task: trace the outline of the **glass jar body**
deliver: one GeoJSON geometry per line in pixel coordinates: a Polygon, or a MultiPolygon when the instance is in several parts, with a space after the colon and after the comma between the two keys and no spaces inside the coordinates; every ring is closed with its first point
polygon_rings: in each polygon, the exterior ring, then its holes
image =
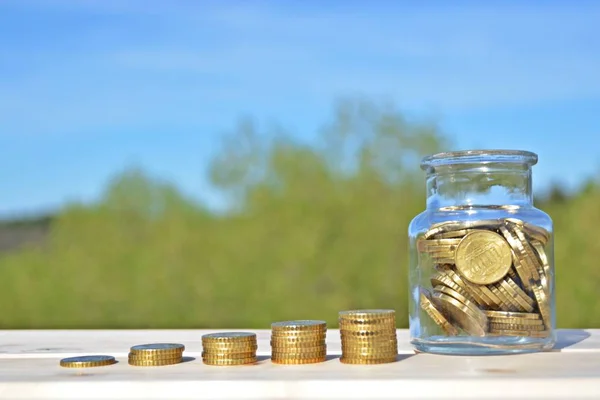
{"type": "Polygon", "coordinates": [[[441,156],[442,163],[423,162],[427,171],[428,205],[426,210],[414,218],[409,227],[410,254],[409,277],[409,318],[411,342],[416,351],[443,354],[503,354],[542,351],[553,347],[555,342],[555,316],[553,230],[552,219],[546,214],[533,206],[531,194],[531,166],[535,163],[520,155],[498,161],[494,154],[471,154],[465,162],[464,154],[441,156]]]}

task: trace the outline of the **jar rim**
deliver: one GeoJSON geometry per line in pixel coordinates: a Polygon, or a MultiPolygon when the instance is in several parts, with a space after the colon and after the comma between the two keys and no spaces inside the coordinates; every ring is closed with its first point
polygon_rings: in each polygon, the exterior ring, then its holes
{"type": "Polygon", "coordinates": [[[421,168],[425,170],[430,167],[458,164],[481,163],[508,163],[525,164],[529,166],[535,165],[538,160],[538,154],[529,151],[519,150],[462,150],[460,151],[441,152],[424,157],[421,162],[421,168]]]}

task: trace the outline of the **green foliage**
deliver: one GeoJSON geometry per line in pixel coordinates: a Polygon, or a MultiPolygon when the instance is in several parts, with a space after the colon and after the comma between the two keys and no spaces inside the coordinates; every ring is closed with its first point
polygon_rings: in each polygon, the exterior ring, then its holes
{"type": "MultiPolygon", "coordinates": [[[[332,120],[320,131],[319,141],[313,146],[304,145],[282,130],[261,132],[252,121],[243,121],[230,135],[210,168],[214,185],[229,195],[234,207],[227,215],[215,215],[183,196],[174,187],[132,169],[113,180],[99,204],[67,207],[53,222],[50,236],[45,246],[13,252],[0,258],[0,302],[5,305],[0,316],[0,327],[7,328],[184,328],[233,327],[266,328],[274,320],[313,318],[327,319],[331,327],[337,325],[337,311],[351,308],[388,307],[397,309],[399,326],[407,327],[407,225],[425,206],[424,178],[418,167],[421,156],[450,147],[447,140],[434,125],[407,122],[391,105],[349,100],[336,104],[332,120]]],[[[600,319],[600,306],[595,300],[600,274],[593,261],[600,256],[600,245],[590,233],[600,219],[600,189],[592,184],[581,195],[571,199],[555,193],[541,206],[555,218],[559,324],[563,327],[595,326],[600,319]]]]}

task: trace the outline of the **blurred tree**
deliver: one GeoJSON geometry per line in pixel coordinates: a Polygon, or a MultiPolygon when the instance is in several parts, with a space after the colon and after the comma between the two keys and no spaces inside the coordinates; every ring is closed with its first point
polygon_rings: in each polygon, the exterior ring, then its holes
{"type": "MultiPolygon", "coordinates": [[[[222,149],[210,166],[214,186],[228,194],[234,206],[226,215],[214,215],[184,196],[174,187],[135,168],[117,175],[98,204],[69,206],[54,219],[47,245],[9,253],[0,258],[0,303],[9,305],[0,314],[0,327],[21,328],[91,327],[154,328],[234,327],[265,328],[274,320],[321,317],[335,327],[339,310],[360,307],[389,307],[397,309],[399,326],[407,327],[407,225],[425,206],[423,174],[418,170],[421,156],[450,148],[449,142],[433,124],[409,122],[391,105],[349,98],[336,103],[331,120],[319,132],[317,141],[308,146],[278,127],[262,132],[252,120],[243,120],[225,140],[222,149]]],[[[596,301],[600,276],[595,262],[600,256],[600,248],[594,234],[600,215],[600,188],[595,180],[574,196],[551,196],[542,206],[556,221],[556,256],[559,323],[561,327],[596,326],[600,323],[600,306],[596,301]]]]}

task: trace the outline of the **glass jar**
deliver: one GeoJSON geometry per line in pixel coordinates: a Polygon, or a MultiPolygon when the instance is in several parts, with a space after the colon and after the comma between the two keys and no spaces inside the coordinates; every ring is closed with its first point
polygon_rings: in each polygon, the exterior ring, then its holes
{"type": "Polygon", "coordinates": [[[416,351],[443,354],[501,354],[540,351],[552,348],[555,342],[555,314],[553,236],[553,222],[547,214],[533,206],[532,189],[532,166],[537,163],[537,155],[526,151],[481,150],[441,153],[424,158],[420,166],[426,171],[427,209],[413,219],[409,227],[410,254],[409,277],[409,318],[411,342],[416,351]]]}

